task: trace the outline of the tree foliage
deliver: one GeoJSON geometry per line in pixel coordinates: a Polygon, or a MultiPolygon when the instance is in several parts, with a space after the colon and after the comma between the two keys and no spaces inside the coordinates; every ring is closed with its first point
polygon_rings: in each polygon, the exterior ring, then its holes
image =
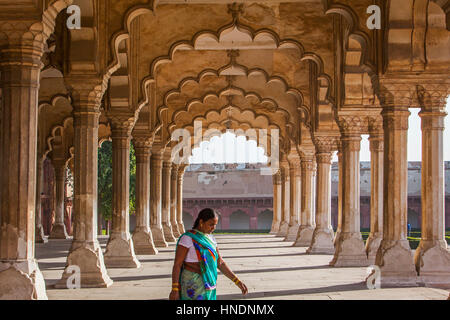
{"type": "MultiPolygon", "coordinates": [[[[111,220],[112,216],[112,200],[113,196],[112,179],[112,143],[109,141],[105,141],[99,150],[98,155],[98,210],[105,220],[111,220]]],[[[135,192],[136,170],[136,159],[133,145],[131,143],[130,150],[130,199],[129,208],[130,214],[134,214],[136,209],[135,202],[135,192]]]]}

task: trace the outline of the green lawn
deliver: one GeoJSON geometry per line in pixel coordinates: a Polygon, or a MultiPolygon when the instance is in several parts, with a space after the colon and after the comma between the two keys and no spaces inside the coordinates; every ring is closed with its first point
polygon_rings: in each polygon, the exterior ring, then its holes
{"type": "MultiPolygon", "coordinates": [[[[259,235],[268,234],[270,230],[215,230],[214,234],[223,235],[232,234],[251,235],[249,234],[255,235],[259,235]]],[[[411,249],[416,249],[420,243],[421,235],[421,230],[411,230],[410,235],[408,238],[411,249]]],[[[364,241],[366,241],[369,235],[369,229],[362,229],[361,233],[364,241]]],[[[446,230],[445,237],[448,244],[450,245],[450,230],[446,230]]]]}
{"type": "MultiPolygon", "coordinates": [[[[420,242],[421,236],[421,231],[419,230],[411,230],[410,235],[408,238],[411,249],[416,249],[418,246],[420,242]]],[[[365,230],[361,232],[364,242],[368,238],[369,234],[369,232],[366,228],[365,230]]],[[[448,244],[450,245],[450,230],[446,230],[445,234],[445,238],[448,244]]]]}

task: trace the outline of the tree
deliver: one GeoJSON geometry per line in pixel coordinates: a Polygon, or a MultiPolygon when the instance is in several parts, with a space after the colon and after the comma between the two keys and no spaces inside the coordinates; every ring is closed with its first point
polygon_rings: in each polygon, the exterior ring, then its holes
{"type": "MultiPolygon", "coordinates": [[[[98,209],[100,213],[106,221],[111,220],[112,216],[112,197],[113,193],[112,184],[112,143],[109,141],[105,141],[99,150],[98,155],[98,209]]],[[[130,195],[129,210],[130,214],[134,214],[136,209],[135,203],[136,201],[135,193],[136,171],[136,160],[134,147],[131,142],[130,149],[130,195]]]]}

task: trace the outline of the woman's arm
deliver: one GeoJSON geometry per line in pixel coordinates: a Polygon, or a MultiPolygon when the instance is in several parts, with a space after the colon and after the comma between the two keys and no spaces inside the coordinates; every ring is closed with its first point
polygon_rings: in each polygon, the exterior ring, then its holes
{"type": "Polygon", "coordinates": [[[180,298],[180,294],[179,289],[180,291],[181,287],[179,283],[179,279],[182,266],[187,254],[189,249],[181,245],[178,245],[176,252],[172,274],[172,290],[169,297],[170,300],[179,300],[180,298]]]}
{"type": "Polygon", "coordinates": [[[218,268],[223,274],[237,285],[241,290],[243,295],[245,295],[249,292],[245,284],[241,281],[238,278],[228,266],[222,258],[220,254],[218,249],[217,248],[218,256],[219,256],[218,261],[218,268]]]}

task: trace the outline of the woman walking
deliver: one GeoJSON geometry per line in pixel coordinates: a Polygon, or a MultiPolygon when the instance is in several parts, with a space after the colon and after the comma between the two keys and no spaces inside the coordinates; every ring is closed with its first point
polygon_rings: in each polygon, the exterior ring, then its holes
{"type": "Polygon", "coordinates": [[[246,285],[241,281],[237,277],[229,268],[223,260],[217,247],[217,243],[212,235],[218,222],[218,217],[213,209],[207,208],[200,212],[194,224],[193,229],[186,232],[179,238],[176,249],[176,253],[172,276],[172,290],[169,297],[170,300],[216,300],[217,268],[238,286],[245,296],[248,292],[246,285]]]}

